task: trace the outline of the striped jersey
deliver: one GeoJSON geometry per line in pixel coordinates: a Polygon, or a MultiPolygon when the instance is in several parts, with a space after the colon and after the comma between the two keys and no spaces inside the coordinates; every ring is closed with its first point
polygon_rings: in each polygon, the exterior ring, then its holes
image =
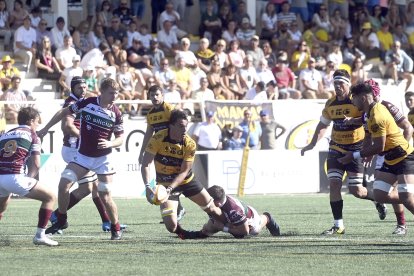
{"type": "MultiPolygon", "coordinates": [[[[76,148],[78,147],[78,137],[74,136],[71,136],[67,134],[64,134],[63,141],[63,145],[67,147],[76,148]]],[[[67,99],[65,101],[63,107],[64,108],[78,101],[79,99],[80,98],[76,97],[72,92],[67,99]]],[[[77,129],[80,129],[80,114],[71,114],[74,120],[74,124],[77,129]]]]}
{"type": "Polygon", "coordinates": [[[149,111],[147,115],[147,123],[152,126],[155,134],[159,131],[168,127],[169,120],[170,118],[171,112],[174,108],[173,105],[169,104],[170,103],[163,102],[162,106],[156,107],[152,107],[149,111]]]}
{"type": "Polygon", "coordinates": [[[246,220],[253,217],[253,212],[250,207],[241,201],[231,196],[227,195],[226,196],[226,201],[221,208],[222,212],[226,218],[227,222],[236,226],[243,224],[246,220]]]}
{"type": "Polygon", "coordinates": [[[41,149],[41,142],[37,135],[29,126],[25,125],[21,125],[3,134],[0,138],[0,174],[23,174],[25,171],[26,163],[29,157],[33,155],[40,155],[41,149]]]}
{"type": "Polygon", "coordinates": [[[109,154],[113,150],[110,148],[98,149],[98,143],[99,139],[110,140],[113,133],[117,137],[121,136],[124,132],[122,115],[117,106],[113,105],[109,108],[104,108],[99,105],[99,97],[89,97],[91,98],[82,99],[70,105],[69,110],[73,113],[80,113],[80,135],[78,152],[89,157],[101,157],[109,154]]]}

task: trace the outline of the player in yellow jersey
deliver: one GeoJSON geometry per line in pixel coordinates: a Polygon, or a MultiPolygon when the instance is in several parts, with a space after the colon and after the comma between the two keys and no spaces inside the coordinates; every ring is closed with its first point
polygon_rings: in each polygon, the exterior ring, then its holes
{"type": "Polygon", "coordinates": [[[150,165],[154,162],[156,173],[156,179],[157,183],[165,186],[169,195],[168,200],[160,205],[160,209],[163,220],[167,230],[180,236],[185,235],[187,231],[182,229],[177,220],[177,214],[178,198],[181,193],[197,204],[208,214],[220,220],[222,213],[220,209],[214,205],[213,199],[202,185],[202,184],[195,179],[192,167],[194,161],[196,148],[196,142],[185,132],[187,131],[188,119],[186,113],[180,110],[172,110],[169,121],[168,128],[155,133],[149,141],[142,161],[141,172],[144,183],[146,187],[146,194],[147,200],[151,203],[153,192],[149,184],[150,179],[150,165]]]}
{"type": "Polygon", "coordinates": [[[390,203],[402,203],[414,215],[414,148],[404,137],[391,114],[385,106],[375,101],[372,86],[368,83],[360,83],[351,88],[352,100],[353,104],[360,110],[367,114],[367,126],[369,133],[371,143],[365,143],[361,151],[349,151],[341,158],[337,160],[343,164],[347,164],[356,160],[361,160],[361,158],[369,158],[376,154],[380,154],[384,155],[384,162],[382,166],[376,173],[376,178],[374,182],[374,197],[377,199],[388,197],[390,191],[385,191],[384,187],[392,187],[393,183],[397,182],[398,188],[398,200],[390,203]]]}
{"type": "MultiPolygon", "coordinates": [[[[149,87],[147,98],[151,100],[153,107],[148,111],[147,118],[147,128],[145,133],[138,160],[141,165],[142,161],[144,155],[145,149],[149,141],[153,134],[168,127],[168,124],[172,110],[174,110],[174,106],[164,101],[163,93],[161,87],[157,85],[149,87]]],[[[182,219],[185,213],[185,209],[183,208],[178,197],[178,211],[177,209],[178,220],[182,219]]]]}
{"type": "MultiPolygon", "coordinates": [[[[405,93],[405,102],[408,109],[409,107],[409,112],[407,116],[408,121],[410,122],[413,127],[414,127],[414,92],[410,91],[409,91],[405,93]]],[[[414,140],[413,138],[413,142],[414,144],[414,140]]]]}
{"type": "Polygon", "coordinates": [[[302,156],[307,151],[313,149],[318,141],[322,138],[331,122],[333,122],[333,125],[327,161],[328,178],[330,187],[330,203],[332,212],[334,219],[334,226],[321,233],[325,235],[344,234],[345,230],[342,213],[343,209],[343,203],[341,191],[344,173],[347,172],[348,176],[348,184],[349,192],[356,197],[374,201],[373,193],[363,186],[363,166],[361,160],[355,160],[345,165],[338,162],[338,158],[342,158],[347,151],[357,151],[361,149],[365,134],[362,123],[351,125],[347,124],[346,117],[356,118],[361,117],[362,113],[352,103],[349,92],[350,88],[350,74],[345,70],[340,69],[335,71],[333,76],[336,95],[327,101],[321,117],[311,141],[308,145],[301,150],[302,156]]]}

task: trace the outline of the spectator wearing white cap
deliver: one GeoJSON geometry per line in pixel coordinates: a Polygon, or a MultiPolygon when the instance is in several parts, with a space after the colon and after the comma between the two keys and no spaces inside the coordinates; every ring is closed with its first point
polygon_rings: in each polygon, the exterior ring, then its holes
{"type": "Polygon", "coordinates": [[[83,69],[80,66],[80,61],[81,59],[79,55],[75,55],[72,60],[72,66],[64,69],[59,80],[59,84],[60,84],[63,90],[63,95],[69,95],[69,94],[71,90],[71,81],[74,76],[82,77],[83,73],[83,69]]]}
{"type": "Polygon", "coordinates": [[[28,72],[32,62],[33,57],[36,53],[36,33],[35,29],[31,27],[31,20],[28,14],[23,21],[23,26],[19,27],[16,31],[14,37],[15,42],[14,45],[14,55],[19,57],[23,60],[24,64],[28,72]]]}

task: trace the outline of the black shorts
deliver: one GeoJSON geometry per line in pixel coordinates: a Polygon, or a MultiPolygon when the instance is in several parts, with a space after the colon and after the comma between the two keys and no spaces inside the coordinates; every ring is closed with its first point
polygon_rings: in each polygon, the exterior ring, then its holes
{"type": "Polygon", "coordinates": [[[182,194],[187,197],[191,197],[200,193],[203,189],[204,188],[200,182],[194,179],[187,183],[179,186],[172,190],[172,192],[169,198],[169,200],[173,200],[177,201],[179,200],[179,196],[182,194]]]}
{"type": "Polygon", "coordinates": [[[356,159],[358,160],[353,159],[350,163],[346,164],[342,164],[337,160],[345,155],[344,154],[338,151],[331,149],[330,149],[328,154],[327,161],[327,169],[329,173],[329,170],[340,170],[348,172],[359,173],[363,173],[364,168],[363,167],[362,160],[360,159],[356,159]]]}
{"type": "Polygon", "coordinates": [[[379,171],[396,175],[414,175],[414,154],[412,153],[411,153],[404,159],[398,163],[394,165],[389,165],[384,162],[383,165],[379,170],[379,171]]]}

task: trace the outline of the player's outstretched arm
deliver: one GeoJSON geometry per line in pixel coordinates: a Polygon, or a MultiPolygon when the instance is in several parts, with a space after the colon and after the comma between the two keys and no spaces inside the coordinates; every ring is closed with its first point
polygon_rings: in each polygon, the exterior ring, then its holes
{"type": "Polygon", "coordinates": [[[154,131],[151,125],[148,124],[147,127],[143,140],[143,141],[140,152],[138,160],[139,165],[140,164],[142,164],[143,160],[143,158],[145,151],[147,145],[149,141],[152,136],[154,131]]]}
{"type": "Polygon", "coordinates": [[[143,157],[141,169],[141,174],[143,182],[145,186],[146,191],[146,195],[147,201],[151,204],[153,204],[152,199],[153,195],[153,191],[150,186],[150,166],[152,163],[155,157],[155,155],[147,152],[145,152],[143,157]]]}
{"type": "Polygon", "coordinates": [[[69,106],[58,111],[52,118],[42,129],[37,132],[37,135],[41,138],[43,138],[47,133],[50,128],[63,119],[63,117],[67,116],[71,114],[71,111],[69,110],[69,106]]]}
{"type": "Polygon", "coordinates": [[[304,156],[304,153],[309,150],[312,150],[315,146],[318,141],[325,135],[326,130],[328,127],[328,125],[326,125],[321,122],[319,122],[315,130],[315,132],[310,143],[301,150],[301,155],[304,156]]]}

